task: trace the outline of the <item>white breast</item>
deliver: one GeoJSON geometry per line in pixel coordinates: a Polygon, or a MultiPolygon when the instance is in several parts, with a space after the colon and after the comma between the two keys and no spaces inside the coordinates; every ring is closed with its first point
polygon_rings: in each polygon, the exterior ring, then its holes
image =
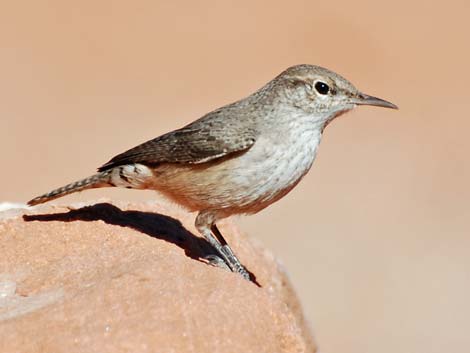
{"type": "MultiPolygon", "coordinates": [[[[261,209],[282,197],[294,187],[308,171],[312,165],[321,139],[321,129],[310,123],[300,124],[296,123],[290,126],[287,133],[279,134],[262,135],[248,152],[236,159],[235,163],[238,165],[237,172],[232,174],[232,182],[239,187],[240,195],[245,189],[246,197],[245,201],[258,203],[261,209]]],[[[255,212],[259,211],[257,206],[255,212]]]]}

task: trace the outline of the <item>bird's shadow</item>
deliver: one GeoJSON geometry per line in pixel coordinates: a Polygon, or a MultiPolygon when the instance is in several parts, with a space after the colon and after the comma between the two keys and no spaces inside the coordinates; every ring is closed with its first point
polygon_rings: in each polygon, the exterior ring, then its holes
{"type": "MultiPolygon", "coordinates": [[[[71,209],[67,212],[51,214],[23,215],[24,221],[59,221],[63,222],[84,221],[96,221],[101,220],[108,224],[131,228],[154,238],[164,240],[178,246],[184,250],[186,255],[195,260],[200,261],[209,255],[216,255],[216,250],[204,239],[196,236],[190,232],[182,225],[180,221],[168,216],[156,213],[128,210],[124,211],[117,207],[109,203],[101,203],[93,205],[82,207],[78,209],[71,209]]],[[[252,281],[259,286],[254,275],[250,271],[250,276],[252,281]]]]}
{"type": "Polygon", "coordinates": [[[178,246],[184,250],[186,255],[192,259],[199,260],[210,254],[215,254],[214,249],[205,239],[195,236],[184,227],[181,222],[171,217],[157,213],[129,210],[124,211],[117,207],[109,203],[100,203],[94,205],[82,207],[77,209],[71,209],[67,212],[62,213],[48,214],[24,215],[23,218],[26,221],[60,221],[64,222],[83,221],[96,221],[101,220],[108,224],[131,228],[154,238],[164,240],[178,246]]]}

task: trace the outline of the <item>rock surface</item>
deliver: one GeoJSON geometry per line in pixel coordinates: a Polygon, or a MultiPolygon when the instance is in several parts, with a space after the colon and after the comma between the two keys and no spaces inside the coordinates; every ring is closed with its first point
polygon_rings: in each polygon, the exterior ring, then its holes
{"type": "Polygon", "coordinates": [[[0,352],[178,352],[237,352],[252,353],[316,352],[316,347],[296,296],[282,268],[270,253],[239,232],[228,220],[219,227],[250,272],[256,276],[257,286],[228,271],[208,265],[201,258],[212,252],[206,241],[197,236],[193,226],[194,216],[165,203],[137,204],[99,202],[90,206],[77,205],[73,208],[45,205],[29,210],[12,209],[0,212],[0,352]]]}

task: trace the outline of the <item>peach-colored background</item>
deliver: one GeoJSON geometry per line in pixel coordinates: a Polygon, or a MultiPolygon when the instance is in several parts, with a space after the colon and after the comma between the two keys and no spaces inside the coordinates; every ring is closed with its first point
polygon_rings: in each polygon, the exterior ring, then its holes
{"type": "MultiPolygon", "coordinates": [[[[399,111],[362,107],[329,125],[314,168],[290,195],[262,213],[239,221],[240,226],[274,251],[285,264],[300,295],[323,352],[362,353],[466,351],[470,345],[470,139],[469,95],[470,67],[469,27],[470,3],[466,0],[451,0],[439,2],[399,0],[317,1],[96,1],[5,1],[0,7],[0,148],[1,152],[0,201],[25,201],[43,192],[89,174],[114,155],[134,145],[182,125],[219,106],[249,94],[290,65],[301,63],[319,64],[339,72],[365,92],[388,99],[400,106],[399,111]]],[[[103,196],[124,199],[149,199],[156,196],[150,192],[103,189],[86,192],[63,201],[94,199],[103,196]]]]}

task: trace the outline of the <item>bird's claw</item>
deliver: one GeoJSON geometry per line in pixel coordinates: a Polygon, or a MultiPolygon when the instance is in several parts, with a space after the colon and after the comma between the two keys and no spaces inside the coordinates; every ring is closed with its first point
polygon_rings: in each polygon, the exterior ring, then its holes
{"type": "Polygon", "coordinates": [[[208,261],[210,265],[221,268],[240,274],[245,280],[250,280],[250,276],[248,272],[244,267],[238,260],[234,255],[231,249],[226,245],[221,248],[221,249],[224,256],[226,260],[219,256],[213,254],[203,257],[208,261]]]}
{"type": "Polygon", "coordinates": [[[221,268],[231,271],[231,269],[227,263],[220,257],[216,255],[211,254],[204,257],[204,259],[208,261],[210,265],[221,268]]]}

